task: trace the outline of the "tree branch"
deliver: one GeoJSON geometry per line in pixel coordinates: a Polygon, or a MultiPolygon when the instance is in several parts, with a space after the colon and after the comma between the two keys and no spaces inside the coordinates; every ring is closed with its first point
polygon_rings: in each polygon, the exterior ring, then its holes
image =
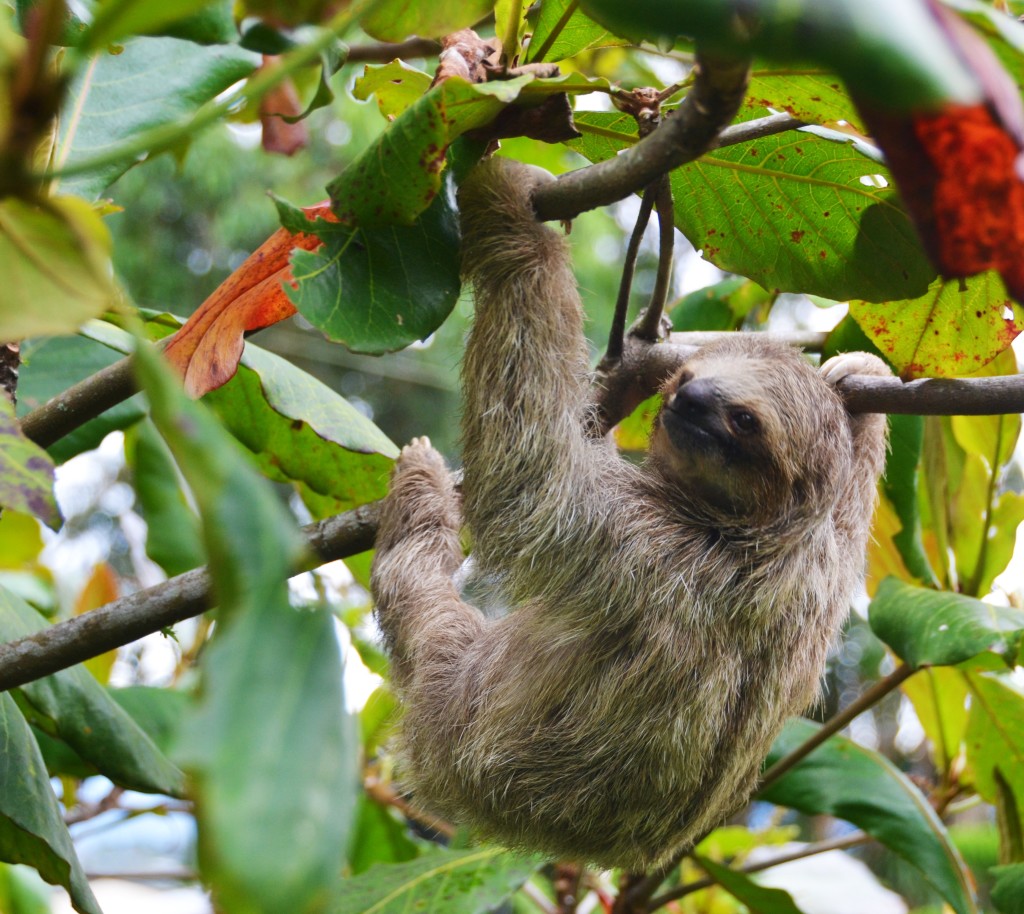
{"type": "Polygon", "coordinates": [[[441,43],[433,39],[414,37],[399,43],[372,43],[349,46],[345,59],[345,64],[364,62],[389,62],[395,59],[425,58],[437,56],[441,50],[441,43]]]}
{"type": "MultiPolygon", "coordinates": [[[[205,569],[200,568],[175,577],[151,588],[129,595],[97,609],[45,628],[34,634],[0,646],[0,692],[19,686],[124,645],[201,613],[211,606],[210,579],[205,569]]],[[[372,548],[377,524],[378,504],[370,504],[304,527],[302,531],[312,556],[296,573],[329,561],[354,555],[372,548]]]]}
{"type": "Polygon", "coordinates": [[[585,211],[616,202],[648,185],[673,169],[698,158],[711,148],[723,130],[733,119],[744,97],[749,77],[748,60],[715,57],[703,52],[698,52],[694,84],[677,109],[652,133],[618,156],[563,175],[554,182],[542,185],[534,193],[533,206],[540,221],[570,220],[585,211]]]}

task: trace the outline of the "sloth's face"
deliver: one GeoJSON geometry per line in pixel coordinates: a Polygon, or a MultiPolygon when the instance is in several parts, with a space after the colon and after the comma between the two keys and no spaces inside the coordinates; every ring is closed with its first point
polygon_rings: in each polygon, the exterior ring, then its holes
{"type": "Polygon", "coordinates": [[[756,352],[731,347],[709,347],[688,360],[663,388],[663,405],[652,436],[651,451],[658,468],[685,493],[732,517],[764,517],[787,512],[809,497],[820,498],[834,472],[836,438],[845,428],[844,414],[833,392],[809,365],[787,351],[756,352]]]}

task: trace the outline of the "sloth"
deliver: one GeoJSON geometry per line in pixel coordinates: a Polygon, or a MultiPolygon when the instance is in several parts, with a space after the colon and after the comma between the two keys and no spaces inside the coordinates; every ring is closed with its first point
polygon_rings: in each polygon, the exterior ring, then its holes
{"type": "Polygon", "coordinates": [[[580,303],[565,239],[535,220],[530,202],[534,170],[495,158],[476,167],[459,190],[465,276],[475,287],[476,315],[464,358],[463,477],[460,494],[440,455],[421,437],[402,450],[380,518],[372,580],[376,611],[403,710],[399,737],[400,773],[418,805],[499,843],[564,859],[640,871],[683,851],[748,801],[761,765],[784,720],[814,702],[828,651],[859,579],[886,443],[885,416],[848,413],[834,386],[849,374],[889,375],[883,361],[863,353],[840,355],[817,370],[793,349],[749,332],[700,349],[666,381],[646,463],[628,463],[594,435],[580,303]],[[476,574],[497,581],[512,611],[492,619],[463,599],[458,586],[462,524],[468,525],[476,574]]]}

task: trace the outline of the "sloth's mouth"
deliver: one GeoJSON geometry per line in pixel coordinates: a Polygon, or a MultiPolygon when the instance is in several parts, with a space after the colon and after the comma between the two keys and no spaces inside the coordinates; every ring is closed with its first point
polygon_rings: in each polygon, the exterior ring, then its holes
{"type": "Polygon", "coordinates": [[[696,413],[692,410],[679,410],[668,404],[662,415],[662,423],[671,441],[678,447],[695,446],[701,449],[720,448],[728,441],[723,439],[723,434],[713,415],[706,412],[696,413]]]}

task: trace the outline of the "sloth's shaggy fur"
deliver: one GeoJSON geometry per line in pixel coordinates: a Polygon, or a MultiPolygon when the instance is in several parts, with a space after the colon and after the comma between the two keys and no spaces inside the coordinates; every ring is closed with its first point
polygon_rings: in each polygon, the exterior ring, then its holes
{"type": "Polygon", "coordinates": [[[373,576],[377,611],[404,711],[401,729],[402,773],[418,804],[509,846],[638,871],[687,847],[748,800],[758,769],[783,721],[813,701],[830,644],[841,626],[859,575],[885,448],[885,417],[848,414],[832,385],[848,373],[888,374],[881,360],[862,354],[839,357],[817,372],[794,351],[754,335],[740,335],[697,352],[667,384],[647,463],[633,466],[586,433],[587,365],[580,306],[565,240],[533,219],[528,193],[536,178],[523,167],[493,159],[475,170],[460,191],[465,273],[475,287],[477,316],[464,360],[464,475],[462,506],[441,457],[421,438],[402,451],[382,516],[373,576]],[[459,533],[463,518],[470,528],[476,572],[498,580],[514,611],[492,621],[462,599],[452,579],[462,562],[459,533]]]}

